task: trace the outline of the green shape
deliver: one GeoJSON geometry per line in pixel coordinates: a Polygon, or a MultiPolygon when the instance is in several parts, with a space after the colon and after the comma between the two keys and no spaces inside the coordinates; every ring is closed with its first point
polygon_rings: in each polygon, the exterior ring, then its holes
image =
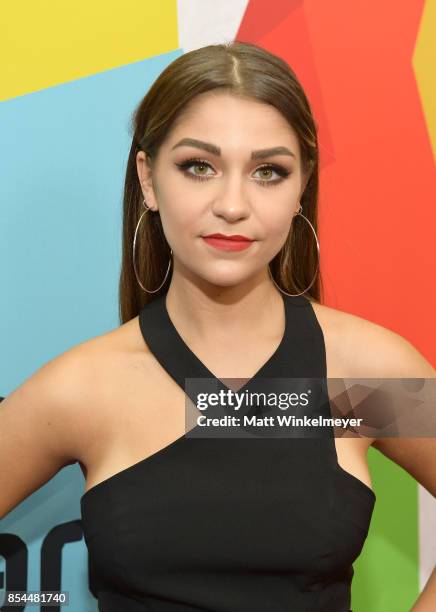
{"type": "Polygon", "coordinates": [[[368,463],[373,485],[377,498],[367,538],[361,554],[353,565],[355,572],[352,585],[352,612],[409,612],[419,594],[418,483],[406,471],[375,448],[370,447],[368,453],[368,463]]]}

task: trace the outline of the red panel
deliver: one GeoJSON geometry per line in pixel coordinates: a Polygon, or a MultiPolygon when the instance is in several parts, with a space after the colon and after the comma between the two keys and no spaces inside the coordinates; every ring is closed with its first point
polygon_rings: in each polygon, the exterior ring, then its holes
{"type": "Polygon", "coordinates": [[[296,73],[310,100],[319,132],[321,168],[320,175],[320,243],[327,305],[354,313],[394,330],[408,339],[432,362],[436,363],[435,323],[436,299],[434,235],[436,224],[436,177],[430,141],[411,61],[425,0],[411,2],[350,0],[270,2],[255,0],[249,3],[236,39],[255,43],[284,58],[296,73]]]}

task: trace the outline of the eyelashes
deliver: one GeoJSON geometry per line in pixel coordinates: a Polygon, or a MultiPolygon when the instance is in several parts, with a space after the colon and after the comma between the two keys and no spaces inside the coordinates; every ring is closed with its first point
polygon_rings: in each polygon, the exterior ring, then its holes
{"type": "MultiPolygon", "coordinates": [[[[199,176],[187,171],[192,166],[205,166],[212,169],[212,166],[205,160],[196,158],[192,158],[180,163],[176,163],[176,165],[183,173],[187,177],[197,181],[206,181],[210,179],[212,175],[199,176]]],[[[256,172],[258,171],[271,170],[280,176],[273,180],[263,180],[259,179],[255,181],[260,185],[265,187],[279,184],[291,174],[287,169],[277,164],[266,164],[257,168],[256,172]]]]}

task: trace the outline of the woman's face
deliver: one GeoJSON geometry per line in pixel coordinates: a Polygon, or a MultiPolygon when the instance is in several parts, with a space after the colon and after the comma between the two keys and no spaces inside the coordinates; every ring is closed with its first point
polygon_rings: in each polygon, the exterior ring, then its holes
{"type": "Polygon", "coordinates": [[[166,239],[173,251],[174,263],[173,275],[179,273],[219,286],[229,286],[239,284],[257,275],[267,274],[267,265],[280,250],[286,239],[303,190],[300,153],[297,136],[287,122],[274,107],[252,100],[239,98],[223,92],[207,92],[196,97],[176,123],[161,148],[151,171],[143,152],[139,152],[137,158],[138,174],[147,206],[159,211],[166,239]],[[252,240],[245,249],[238,250],[222,249],[207,241],[203,237],[216,233],[244,236],[252,240]],[[262,151],[278,147],[282,149],[268,154],[262,151]]]}

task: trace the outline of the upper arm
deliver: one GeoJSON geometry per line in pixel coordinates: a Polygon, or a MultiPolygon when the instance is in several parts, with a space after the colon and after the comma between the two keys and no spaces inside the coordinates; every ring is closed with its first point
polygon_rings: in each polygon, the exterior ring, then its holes
{"type": "MultiPolygon", "coordinates": [[[[435,379],[435,370],[430,363],[417,349],[413,344],[399,334],[382,326],[355,315],[336,311],[330,313],[336,323],[333,327],[334,331],[333,342],[339,367],[332,376],[347,378],[377,379],[392,378],[416,378],[435,379]]],[[[429,429],[429,437],[368,437],[368,443],[405,470],[436,498],[436,432],[429,429]]],[[[431,385],[436,385],[432,380],[431,385]]]]}
{"type": "Polygon", "coordinates": [[[83,352],[79,347],[75,347],[46,363],[5,398],[0,404],[0,518],[5,516],[21,502],[53,477],[62,467],[77,461],[78,440],[80,435],[80,416],[78,410],[83,395],[85,366],[83,352]]]}
{"type": "MultiPolygon", "coordinates": [[[[378,378],[418,378],[435,379],[435,369],[411,343],[401,336],[389,330],[375,326],[370,333],[371,341],[368,349],[374,353],[377,373],[371,374],[378,378]]],[[[372,446],[404,469],[436,498],[436,439],[434,431],[429,431],[429,437],[388,437],[378,438],[373,441],[372,446]]]]}

